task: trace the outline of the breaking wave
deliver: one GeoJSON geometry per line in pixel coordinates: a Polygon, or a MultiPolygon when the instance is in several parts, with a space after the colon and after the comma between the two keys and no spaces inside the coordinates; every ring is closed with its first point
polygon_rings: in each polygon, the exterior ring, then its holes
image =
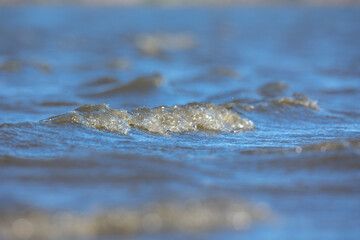
{"type": "Polygon", "coordinates": [[[285,105],[289,105],[300,106],[315,110],[320,110],[316,100],[310,100],[306,95],[302,94],[293,94],[293,97],[291,98],[284,97],[284,98],[277,99],[273,101],[276,104],[285,105]]]}
{"type": "Polygon", "coordinates": [[[167,135],[170,133],[179,133],[201,131],[211,131],[234,132],[241,130],[250,130],[255,128],[253,122],[245,118],[241,118],[239,114],[221,105],[217,105],[210,103],[195,103],[197,102],[184,105],[175,105],[174,107],[162,106],[151,108],[141,108],[131,111],[111,109],[108,105],[104,104],[98,105],[86,104],[68,113],[50,118],[42,121],[44,123],[49,123],[62,124],[66,123],[79,124],[89,128],[123,134],[126,134],[133,128],[157,134],[167,135]]]}

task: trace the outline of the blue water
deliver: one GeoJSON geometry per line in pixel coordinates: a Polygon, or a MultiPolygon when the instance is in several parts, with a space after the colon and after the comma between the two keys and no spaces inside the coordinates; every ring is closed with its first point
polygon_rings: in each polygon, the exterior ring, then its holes
{"type": "MultiPolygon", "coordinates": [[[[358,239],[360,235],[360,120],[360,46],[360,10],[358,5],[311,6],[297,5],[205,7],[107,7],[70,5],[0,6],[0,239],[85,239],[116,239],[129,237],[136,239],[358,239]],[[192,102],[210,102],[254,123],[254,130],[214,131],[210,127],[178,132],[169,131],[165,134],[131,123],[129,133],[123,134],[69,121],[60,124],[48,122],[48,118],[69,112],[85,104],[109,104],[111,109],[124,109],[133,115],[139,107],[140,116],[145,116],[154,106],[188,105],[192,102]],[[228,221],[221,217],[233,213],[228,202],[251,205],[270,216],[266,220],[255,216],[238,229],[235,216],[228,221]],[[120,229],[103,227],[116,223],[109,220],[98,220],[93,226],[89,222],[94,213],[100,215],[120,209],[132,209],[130,216],[141,219],[120,229]],[[86,217],[78,220],[83,227],[67,228],[51,219],[55,213],[86,217]],[[219,221],[210,225],[210,216],[193,230],[178,219],[201,219],[201,215],[189,214],[203,208],[219,221]],[[170,206],[177,215],[171,218],[159,210],[154,210],[155,218],[146,217],[146,206],[156,203],[170,206]],[[48,226],[40,227],[40,220],[28,212],[40,211],[48,226]],[[151,219],[152,231],[147,231],[146,219],[151,219]],[[191,207],[177,211],[189,201],[191,207]],[[161,228],[156,225],[159,217],[162,221],[161,228]],[[150,44],[150,53],[143,50],[150,44]]],[[[162,114],[153,114],[150,119],[161,119],[162,114]]],[[[96,120],[103,120],[101,113],[96,120]]]]}

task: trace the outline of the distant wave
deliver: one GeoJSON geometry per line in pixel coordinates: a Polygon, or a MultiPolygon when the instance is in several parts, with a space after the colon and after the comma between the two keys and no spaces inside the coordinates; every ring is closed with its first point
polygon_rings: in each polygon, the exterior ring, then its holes
{"type": "Polygon", "coordinates": [[[140,35],[135,38],[135,45],[140,52],[146,55],[156,56],[167,51],[176,50],[188,50],[194,48],[196,44],[196,40],[195,36],[188,33],[179,33],[175,34],[167,33],[160,33],[158,34],[154,34],[140,35]]]}
{"type": "Polygon", "coordinates": [[[288,105],[301,106],[309,108],[315,110],[320,110],[319,105],[318,107],[317,101],[313,100],[309,100],[307,96],[303,94],[293,94],[293,98],[288,98],[286,97],[274,100],[273,103],[283,105],[288,105]]]}
{"type": "Polygon", "coordinates": [[[262,150],[249,150],[243,151],[243,153],[254,154],[263,154],[286,153],[291,153],[314,152],[334,152],[350,150],[360,150],[360,138],[354,138],[352,139],[340,139],[329,141],[325,141],[317,143],[300,146],[293,148],[272,149],[262,150]]]}
{"type": "Polygon", "coordinates": [[[164,80],[163,75],[156,73],[155,74],[144,76],[139,77],[127,83],[121,84],[123,83],[118,83],[117,79],[109,77],[104,77],[96,80],[92,82],[87,83],[84,87],[93,87],[111,85],[107,89],[96,92],[85,93],[80,95],[87,97],[107,97],[116,95],[120,94],[124,94],[143,93],[151,91],[163,84],[164,80]]]}
{"type": "Polygon", "coordinates": [[[235,99],[225,104],[229,107],[234,107],[242,110],[247,112],[256,111],[267,111],[272,110],[276,107],[282,107],[280,108],[291,107],[301,107],[319,111],[320,109],[316,100],[312,100],[308,98],[305,94],[297,94],[293,93],[291,97],[270,98],[266,98],[261,100],[235,99]]]}

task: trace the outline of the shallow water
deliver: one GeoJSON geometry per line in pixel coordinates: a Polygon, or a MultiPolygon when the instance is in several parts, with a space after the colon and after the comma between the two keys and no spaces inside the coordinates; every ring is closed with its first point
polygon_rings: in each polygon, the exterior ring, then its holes
{"type": "Polygon", "coordinates": [[[130,237],[136,239],[309,239],[358,239],[360,235],[360,108],[357,104],[360,100],[360,30],[356,23],[360,21],[360,6],[292,6],[180,7],[105,7],[66,5],[44,6],[1,6],[0,14],[0,239],[117,239],[130,237]]]}

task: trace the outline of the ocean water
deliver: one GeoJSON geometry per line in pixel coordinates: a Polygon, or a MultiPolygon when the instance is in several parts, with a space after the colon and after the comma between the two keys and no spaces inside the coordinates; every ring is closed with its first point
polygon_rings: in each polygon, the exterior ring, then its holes
{"type": "Polygon", "coordinates": [[[360,239],[360,71],[360,7],[356,5],[296,5],[276,5],[211,7],[203,6],[151,6],[122,7],[85,5],[18,5],[0,6],[0,239],[199,239],[360,239]]]}

